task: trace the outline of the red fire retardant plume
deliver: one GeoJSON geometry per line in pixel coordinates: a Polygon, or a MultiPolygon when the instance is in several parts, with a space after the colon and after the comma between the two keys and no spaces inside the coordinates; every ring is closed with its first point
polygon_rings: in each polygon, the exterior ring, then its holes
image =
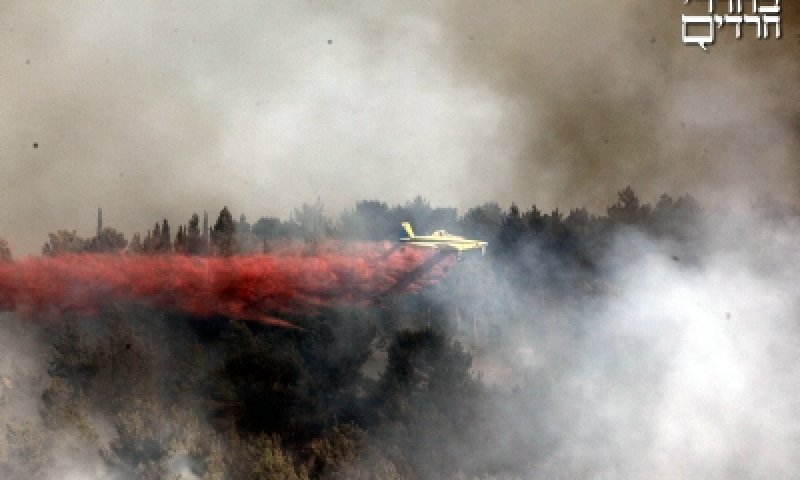
{"type": "Polygon", "coordinates": [[[176,255],[155,255],[151,256],[98,254],[67,255],[53,258],[30,257],[15,263],[0,264],[0,308],[31,316],[72,311],[91,313],[116,301],[142,301],[157,307],[180,310],[200,316],[217,314],[259,321],[272,325],[289,327],[293,325],[272,315],[312,311],[316,308],[344,303],[363,303],[374,301],[391,292],[412,291],[437,282],[452,264],[452,255],[437,260],[431,252],[408,248],[386,256],[364,250],[361,255],[328,252],[315,256],[280,255],[239,256],[228,258],[211,258],[176,255]]]}

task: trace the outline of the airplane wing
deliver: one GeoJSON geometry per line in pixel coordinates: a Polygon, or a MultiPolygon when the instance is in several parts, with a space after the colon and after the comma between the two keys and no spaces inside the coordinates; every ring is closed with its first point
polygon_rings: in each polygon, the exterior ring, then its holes
{"type": "Polygon", "coordinates": [[[427,242],[419,242],[411,241],[406,243],[409,245],[434,249],[438,249],[445,245],[443,245],[427,242]]]}
{"type": "Polygon", "coordinates": [[[456,249],[460,251],[464,251],[478,249],[484,249],[487,244],[479,242],[475,241],[477,242],[469,243],[451,244],[450,247],[456,249]]]}
{"type": "Polygon", "coordinates": [[[448,250],[461,252],[479,248],[483,248],[477,244],[468,244],[446,243],[415,242],[412,241],[407,244],[419,247],[423,247],[432,249],[448,251],[448,250]]]}

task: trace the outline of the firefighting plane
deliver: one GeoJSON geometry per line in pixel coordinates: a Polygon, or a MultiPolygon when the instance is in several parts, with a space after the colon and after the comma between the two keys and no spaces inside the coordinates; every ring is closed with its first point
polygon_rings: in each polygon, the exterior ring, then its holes
{"type": "Polygon", "coordinates": [[[465,251],[480,249],[484,256],[488,242],[479,240],[467,239],[463,237],[450,234],[444,230],[436,230],[431,235],[419,236],[415,235],[410,222],[403,222],[402,226],[406,236],[401,236],[400,243],[418,247],[435,249],[441,252],[457,252],[459,259],[465,251]]]}

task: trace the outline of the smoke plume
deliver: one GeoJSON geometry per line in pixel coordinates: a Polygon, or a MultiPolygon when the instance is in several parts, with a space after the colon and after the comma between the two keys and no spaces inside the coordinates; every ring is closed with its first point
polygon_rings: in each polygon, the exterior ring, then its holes
{"type": "Polygon", "coordinates": [[[0,17],[3,81],[0,180],[4,206],[0,227],[16,255],[35,252],[45,234],[67,226],[85,232],[93,229],[93,211],[104,206],[110,222],[125,232],[141,231],[156,217],[176,222],[188,208],[206,209],[226,203],[235,212],[286,217],[292,207],[321,198],[330,212],[338,212],[361,199],[379,197],[393,205],[422,194],[436,204],[466,208],[489,200],[565,208],[585,206],[597,212],[620,186],[631,184],[649,198],[666,192],[687,192],[701,200],[772,193],[781,198],[796,200],[799,96],[790,86],[799,79],[798,3],[783,2],[783,39],[759,40],[751,28],[737,41],[732,29],[722,31],[709,54],[681,43],[681,14],[694,11],[705,3],[616,1],[591,4],[577,0],[518,2],[490,5],[478,0],[426,2],[295,2],[288,4],[242,0],[221,6],[215,1],[111,4],[5,0],[0,17]]]}

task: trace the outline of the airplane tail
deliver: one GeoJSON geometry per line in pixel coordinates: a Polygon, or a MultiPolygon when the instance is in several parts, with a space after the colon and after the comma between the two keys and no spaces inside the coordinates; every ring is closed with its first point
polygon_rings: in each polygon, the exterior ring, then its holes
{"type": "Polygon", "coordinates": [[[408,222],[403,222],[402,225],[403,229],[409,238],[414,238],[415,236],[414,232],[410,223],[408,222]]]}

